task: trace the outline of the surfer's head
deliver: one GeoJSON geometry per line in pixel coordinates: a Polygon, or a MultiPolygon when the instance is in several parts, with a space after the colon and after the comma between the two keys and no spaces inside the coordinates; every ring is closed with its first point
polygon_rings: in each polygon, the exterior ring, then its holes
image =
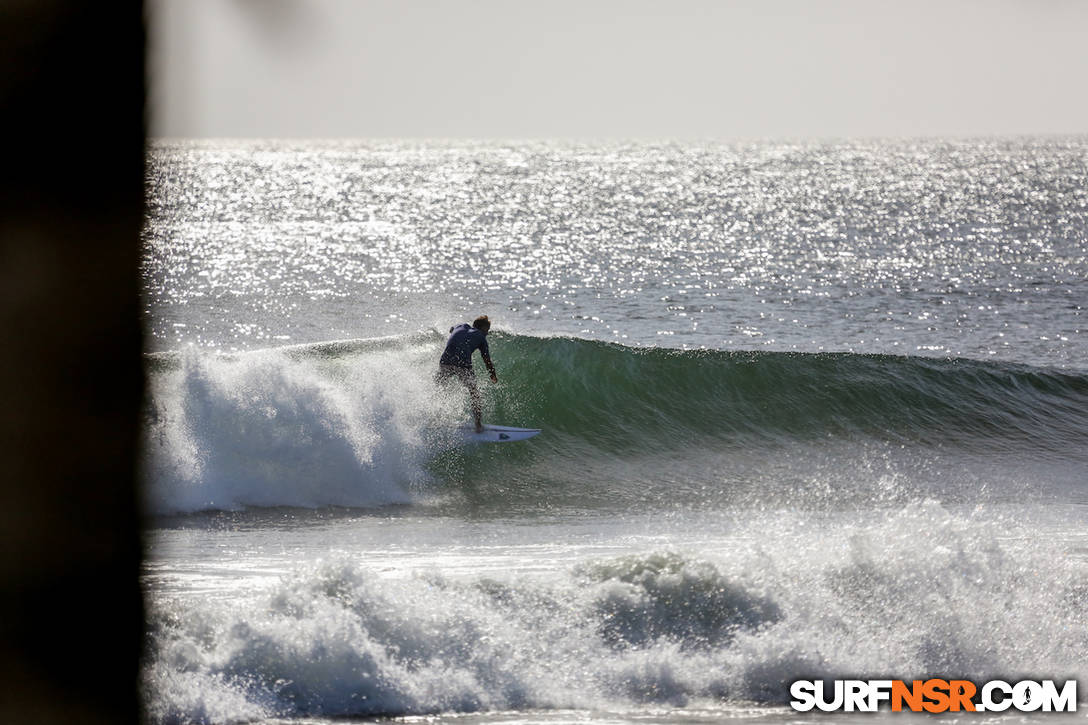
{"type": "Polygon", "coordinates": [[[487,315],[482,315],[473,320],[472,326],[476,329],[486,333],[489,331],[491,324],[487,315]]]}

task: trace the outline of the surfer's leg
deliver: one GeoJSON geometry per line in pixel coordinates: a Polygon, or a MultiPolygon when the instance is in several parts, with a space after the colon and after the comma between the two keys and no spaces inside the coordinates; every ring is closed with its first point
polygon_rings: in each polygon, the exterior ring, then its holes
{"type": "Polygon", "coordinates": [[[483,432],[482,417],[482,406],[480,392],[474,380],[465,382],[468,387],[475,424],[475,429],[477,433],[483,432]]]}
{"type": "Polygon", "coordinates": [[[482,401],[480,392],[476,384],[475,376],[472,370],[453,366],[441,365],[438,375],[439,379],[445,381],[456,376],[468,390],[474,419],[475,431],[479,433],[483,432],[482,417],[482,401]]]}
{"type": "Polygon", "coordinates": [[[471,369],[458,371],[462,382],[468,390],[475,424],[475,431],[479,433],[483,432],[482,419],[482,404],[480,392],[476,384],[475,375],[471,369]]]}

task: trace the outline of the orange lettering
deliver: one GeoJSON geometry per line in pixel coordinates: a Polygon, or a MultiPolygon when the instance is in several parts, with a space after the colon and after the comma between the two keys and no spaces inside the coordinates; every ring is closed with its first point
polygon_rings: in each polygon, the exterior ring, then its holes
{"type": "Polygon", "coordinates": [[[910,688],[901,680],[896,680],[892,682],[891,699],[891,707],[892,711],[898,712],[902,710],[903,704],[905,701],[910,710],[917,712],[922,709],[923,703],[921,681],[914,680],[910,688]]]}
{"type": "Polygon", "coordinates": [[[972,682],[965,680],[952,680],[950,683],[950,709],[953,711],[960,711],[961,707],[965,711],[974,712],[976,709],[971,699],[975,695],[977,688],[972,682]]]}
{"type": "Polygon", "coordinates": [[[949,689],[949,684],[946,680],[940,679],[930,679],[923,683],[922,691],[924,696],[930,701],[923,704],[924,709],[928,712],[935,713],[939,713],[947,711],[949,707],[949,697],[947,693],[949,689]]]}

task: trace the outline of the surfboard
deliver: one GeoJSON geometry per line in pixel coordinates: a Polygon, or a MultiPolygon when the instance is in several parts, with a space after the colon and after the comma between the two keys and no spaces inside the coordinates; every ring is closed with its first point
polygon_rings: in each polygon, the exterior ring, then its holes
{"type": "Polygon", "coordinates": [[[476,433],[473,426],[465,426],[461,428],[467,442],[491,443],[510,442],[525,440],[541,433],[541,429],[533,429],[491,425],[485,425],[482,433],[476,433]]]}

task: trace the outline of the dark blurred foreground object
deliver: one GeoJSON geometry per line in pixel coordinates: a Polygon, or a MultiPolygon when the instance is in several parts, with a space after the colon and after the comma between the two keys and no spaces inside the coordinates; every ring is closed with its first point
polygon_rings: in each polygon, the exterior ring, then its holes
{"type": "Polygon", "coordinates": [[[94,3],[52,0],[0,0],[0,97],[3,138],[0,201],[0,492],[0,722],[121,723],[138,721],[138,660],[143,626],[138,577],[140,554],[135,468],[142,389],[138,272],[144,156],[144,33],[141,2],[94,3]]]}

